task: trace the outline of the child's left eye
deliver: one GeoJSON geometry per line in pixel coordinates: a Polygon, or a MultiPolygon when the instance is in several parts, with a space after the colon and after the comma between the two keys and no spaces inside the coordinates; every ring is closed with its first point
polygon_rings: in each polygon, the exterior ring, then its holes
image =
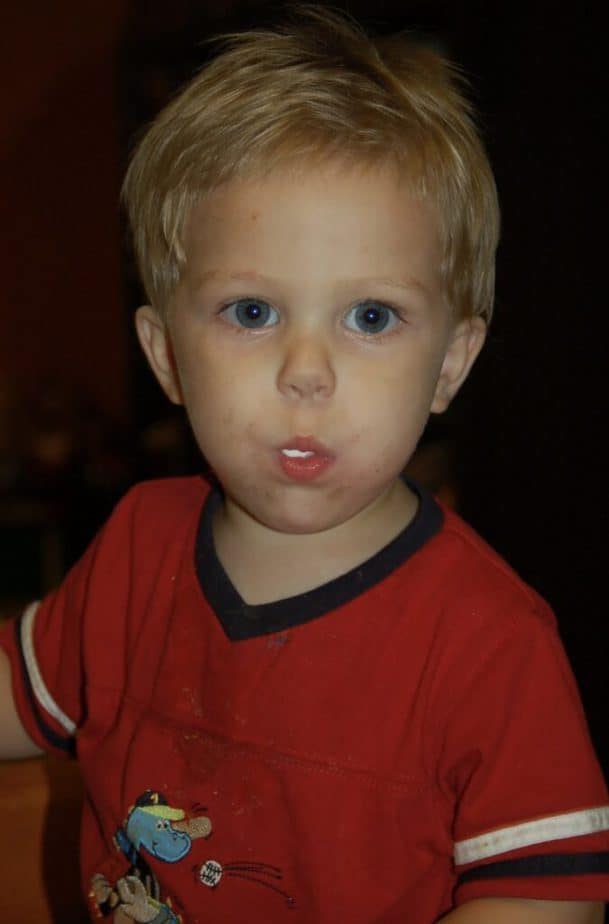
{"type": "Polygon", "coordinates": [[[279,322],[279,315],[276,309],[263,300],[255,298],[244,298],[233,302],[223,308],[220,314],[230,323],[241,328],[258,329],[273,326],[279,322]]]}
{"type": "Polygon", "coordinates": [[[345,317],[345,323],[346,327],[359,333],[370,335],[384,333],[392,329],[399,323],[399,319],[394,310],[385,304],[372,300],[365,300],[354,306],[345,317]]]}

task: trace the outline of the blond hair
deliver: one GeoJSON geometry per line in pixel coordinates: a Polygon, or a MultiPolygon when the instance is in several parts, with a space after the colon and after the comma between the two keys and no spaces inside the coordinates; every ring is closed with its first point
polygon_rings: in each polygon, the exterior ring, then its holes
{"type": "Polygon", "coordinates": [[[374,164],[395,163],[417,194],[435,201],[440,217],[443,252],[442,275],[448,301],[457,317],[479,316],[490,320],[494,291],[494,260],[500,223],[495,185],[485,152],[476,130],[458,71],[438,52],[403,35],[373,40],[344,14],[307,5],[279,27],[224,36],[220,52],[158,116],[137,146],[126,176],[123,193],[128,212],[139,269],[149,299],[157,309],[164,312],[179,281],[186,260],[182,239],[186,220],[194,204],[219,185],[237,177],[262,177],[283,164],[315,166],[327,159],[374,164]]]}

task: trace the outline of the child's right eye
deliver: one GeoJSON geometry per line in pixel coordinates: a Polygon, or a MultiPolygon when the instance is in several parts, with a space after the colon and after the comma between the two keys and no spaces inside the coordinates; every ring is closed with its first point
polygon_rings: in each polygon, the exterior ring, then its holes
{"type": "Polygon", "coordinates": [[[230,323],[236,326],[252,329],[258,329],[276,325],[279,321],[279,315],[276,309],[263,300],[254,298],[236,300],[224,307],[221,312],[222,317],[230,323]]]}

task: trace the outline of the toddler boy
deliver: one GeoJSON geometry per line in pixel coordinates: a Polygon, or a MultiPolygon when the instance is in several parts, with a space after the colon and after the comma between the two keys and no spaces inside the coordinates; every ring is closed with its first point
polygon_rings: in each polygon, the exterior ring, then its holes
{"type": "Polygon", "coordinates": [[[4,756],[75,750],[87,787],[82,839],[82,876],[93,916],[120,922],[302,922],[308,924],[430,924],[434,922],[598,922],[609,890],[607,792],[593,754],[574,684],[546,604],[457,517],[401,475],[432,412],[443,412],[458,390],[481,349],[491,312],[498,219],[494,182],[454,72],[438,54],[399,37],[374,43],[340,15],[311,9],[286,27],[236,36],[158,118],[138,147],[124,189],[149,305],[137,311],[137,331],[150,365],[171,401],[183,404],[212,476],[146,483],[131,490],[62,586],[2,634],[0,741],[4,756]]]}

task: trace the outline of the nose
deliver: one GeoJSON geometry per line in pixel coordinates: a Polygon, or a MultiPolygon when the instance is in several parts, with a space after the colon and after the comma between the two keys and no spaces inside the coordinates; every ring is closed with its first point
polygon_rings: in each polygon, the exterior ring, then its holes
{"type": "Polygon", "coordinates": [[[304,335],[288,344],[282,364],[278,374],[277,385],[281,394],[292,400],[319,400],[326,399],[332,395],[336,385],[335,374],[327,346],[318,338],[312,335],[304,335]]]}

